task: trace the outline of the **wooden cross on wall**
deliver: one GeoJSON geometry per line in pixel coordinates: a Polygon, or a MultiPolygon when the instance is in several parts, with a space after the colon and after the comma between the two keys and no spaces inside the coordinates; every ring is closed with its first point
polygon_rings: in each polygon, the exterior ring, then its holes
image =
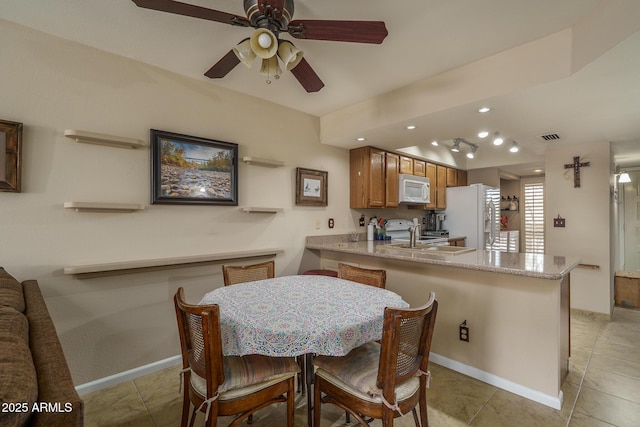
{"type": "Polygon", "coordinates": [[[573,159],[573,163],[571,164],[565,164],[564,167],[566,169],[573,168],[574,176],[574,188],[580,187],[580,168],[582,167],[586,167],[590,166],[590,162],[586,162],[582,163],[579,160],[579,156],[574,156],[573,159]]]}

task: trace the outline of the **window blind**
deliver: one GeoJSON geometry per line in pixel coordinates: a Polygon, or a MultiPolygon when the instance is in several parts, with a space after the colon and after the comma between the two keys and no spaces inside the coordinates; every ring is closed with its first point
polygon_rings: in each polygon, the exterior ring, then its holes
{"type": "Polygon", "coordinates": [[[524,217],[525,239],[525,252],[543,254],[545,246],[544,227],[544,182],[524,183],[524,217]]]}

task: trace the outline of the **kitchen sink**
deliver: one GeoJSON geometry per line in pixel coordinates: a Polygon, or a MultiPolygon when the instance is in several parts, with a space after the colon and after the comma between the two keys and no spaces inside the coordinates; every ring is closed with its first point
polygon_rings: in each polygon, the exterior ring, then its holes
{"type": "Polygon", "coordinates": [[[430,253],[444,255],[456,255],[471,252],[476,250],[475,248],[441,245],[433,245],[421,243],[417,243],[413,249],[409,243],[400,243],[398,244],[391,244],[380,247],[380,250],[398,250],[419,253],[430,253]]]}

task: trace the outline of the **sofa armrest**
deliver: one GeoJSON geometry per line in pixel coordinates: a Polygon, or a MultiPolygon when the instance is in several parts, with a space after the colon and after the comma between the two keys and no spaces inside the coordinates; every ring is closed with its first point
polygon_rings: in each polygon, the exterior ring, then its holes
{"type": "Polygon", "coordinates": [[[82,426],[84,422],[84,405],[75,389],[67,363],[60,342],[37,281],[32,280],[22,282],[26,309],[25,314],[29,322],[29,330],[30,346],[38,380],[38,401],[49,406],[42,411],[32,413],[29,425],[34,426],[82,426]]]}

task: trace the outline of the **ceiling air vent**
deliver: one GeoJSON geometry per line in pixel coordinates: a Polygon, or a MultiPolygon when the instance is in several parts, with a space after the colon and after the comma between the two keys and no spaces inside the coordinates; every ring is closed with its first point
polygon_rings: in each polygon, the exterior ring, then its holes
{"type": "Polygon", "coordinates": [[[560,138],[560,136],[556,133],[547,133],[549,134],[545,134],[538,136],[545,141],[550,141],[559,140],[560,138]]]}

